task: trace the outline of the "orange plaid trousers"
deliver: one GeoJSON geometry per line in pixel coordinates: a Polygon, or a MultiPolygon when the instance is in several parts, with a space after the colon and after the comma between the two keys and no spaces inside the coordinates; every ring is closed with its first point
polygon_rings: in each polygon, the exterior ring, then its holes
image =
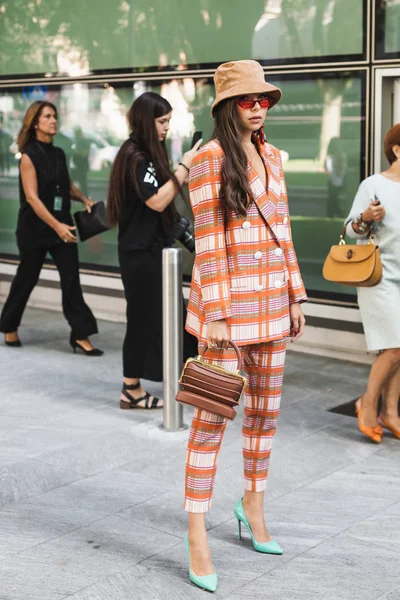
{"type": "MultiPolygon", "coordinates": [[[[279,340],[240,347],[243,359],[243,368],[248,378],[244,393],[244,416],[242,430],[245,489],[256,492],[264,491],[266,487],[272,443],[279,414],[286,349],[286,340],[279,340]]],[[[195,409],[188,442],[185,481],[185,511],[197,513],[207,512],[210,506],[217,468],[217,460],[227,423],[226,418],[201,409],[195,409]]],[[[209,349],[205,356],[205,361],[220,365],[229,370],[235,370],[237,363],[233,348],[227,350],[209,349]]]]}

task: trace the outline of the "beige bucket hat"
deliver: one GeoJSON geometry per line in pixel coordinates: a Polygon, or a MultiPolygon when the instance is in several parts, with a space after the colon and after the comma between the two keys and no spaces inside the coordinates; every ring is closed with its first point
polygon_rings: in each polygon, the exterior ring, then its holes
{"type": "Polygon", "coordinates": [[[212,116],[215,108],[220,102],[226,99],[238,96],[242,96],[248,94],[264,93],[273,98],[274,102],[272,106],[276,104],[281,99],[282,93],[279,88],[265,81],[263,68],[257,61],[251,60],[241,60],[221,64],[217,69],[214,75],[214,81],[216,92],[216,97],[211,109],[212,116]]]}

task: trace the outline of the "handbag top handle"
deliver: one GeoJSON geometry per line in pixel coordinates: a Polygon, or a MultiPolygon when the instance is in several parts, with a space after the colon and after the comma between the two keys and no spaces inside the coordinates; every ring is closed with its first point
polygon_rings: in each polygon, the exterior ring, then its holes
{"type": "MultiPolygon", "coordinates": [[[[228,345],[232,346],[236,353],[238,365],[238,371],[239,373],[242,369],[242,359],[240,351],[238,347],[234,342],[230,340],[228,345]]],[[[205,345],[199,356],[201,360],[201,358],[203,358],[207,350],[209,349],[207,345],[205,345]]]]}
{"type": "MultiPolygon", "coordinates": [[[[348,219],[345,223],[342,232],[340,236],[339,245],[346,245],[345,237],[346,233],[347,226],[352,220],[353,219],[348,219]]],[[[369,243],[370,244],[372,244],[374,239],[374,233],[371,228],[368,235],[369,243]]]]}

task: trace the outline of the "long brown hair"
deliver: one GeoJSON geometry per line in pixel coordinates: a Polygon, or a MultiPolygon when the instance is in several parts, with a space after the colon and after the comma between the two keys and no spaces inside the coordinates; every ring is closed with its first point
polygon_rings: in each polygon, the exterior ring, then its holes
{"type": "MultiPolygon", "coordinates": [[[[151,92],[145,92],[134,101],[127,115],[128,125],[133,133],[130,137],[121,147],[115,159],[110,176],[107,209],[108,220],[111,226],[116,226],[120,215],[121,205],[125,201],[127,183],[133,186],[136,192],[140,196],[139,184],[137,180],[136,173],[138,162],[144,159],[151,161],[155,170],[158,182],[161,186],[171,178],[180,194],[181,187],[174,174],[170,169],[168,155],[165,141],[159,141],[154,120],[171,112],[172,108],[168,101],[158,94],[151,92]]],[[[176,219],[176,210],[172,201],[163,212],[163,221],[167,231],[171,229],[173,223],[176,219]]]]}
{"type": "Polygon", "coordinates": [[[42,111],[45,107],[49,107],[54,110],[57,119],[57,109],[55,105],[46,101],[36,101],[30,105],[25,114],[20,132],[19,132],[17,140],[18,149],[22,152],[30,141],[36,138],[36,134],[35,127],[38,123],[42,111]]]}
{"type": "Polygon", "coordinates": [[[248,177],[248,160],[245,152],[242,146],[235,104],[235,99],[231,98],[224,101],[217,105],[213,114],[215,120],[213,138],[218,140],[221,145],[225,155],[221,175],[220,199],[225,211],[232,211],[238,216],[245,216],[247,207],[254,201],[248,177]]]}

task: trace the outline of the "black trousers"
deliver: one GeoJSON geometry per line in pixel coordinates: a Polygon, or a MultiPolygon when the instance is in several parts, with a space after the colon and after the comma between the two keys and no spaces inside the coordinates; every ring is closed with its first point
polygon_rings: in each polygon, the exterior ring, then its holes
{"type": "MultiPolygon", "coordinates": [[[[126,316],[127,320],[126,334],[123,345],[123,375],[127,378],[141,378],[153,381],[162,381],[163,377],[162,313],[162,247],[158,247],[152,250],[119,251],[119,258],[121,273],[127,304],[126,316]]],[[[184,330],[184,358],[197,355],[197,340],[184,330]]],[[[182,297],[184,321],[186,319],[186,311],[182,297]]],[[[180,325],[184,329],[184,322],[180,325]]]]}
{"type": "Polygon", "coordinates": [[[84,339],[98,332],[96,319],[84,300],[80,283],[79,274],[78,252],[76,244],[66,243],[59,243],[47,248],[36,248],[20,247],[20,263],[0,318],[0,331],[8,334],[17,330],[21,322],[24,311],[30,295],[38,280],[47,252],[49,252],[59,272],[62,292],[62,306],[64,315],[71,328],[71,334],[74,339],[84,339]]]}

